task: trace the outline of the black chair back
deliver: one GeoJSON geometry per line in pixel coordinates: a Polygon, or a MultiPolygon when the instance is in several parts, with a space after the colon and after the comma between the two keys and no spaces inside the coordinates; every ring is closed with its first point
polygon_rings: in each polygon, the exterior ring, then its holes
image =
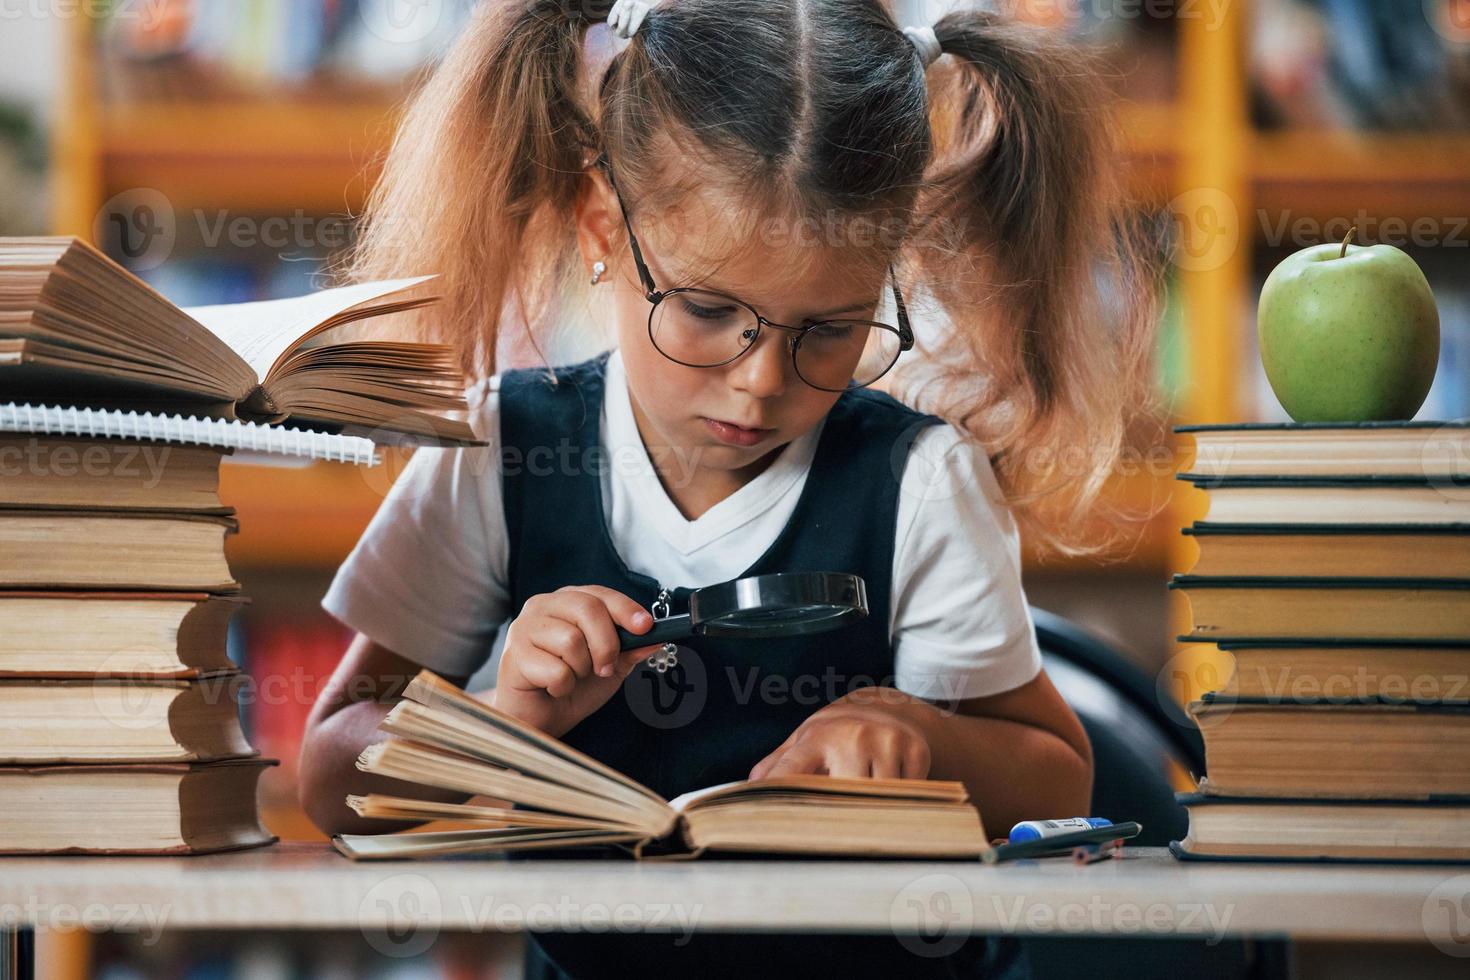
{"type": "Polygon", "coordinates": [[[1145,828],[1135,844],[1160,847],[1183,836],[1187,829],[1187,813],[1174,799],[1175,789],[1170,780],[1171,762],[1196,775],[1204,773],[1204,753],[1198,730],[1182,726],[1179,715],[1162,706],[1154,679],[1112,647],[1056,614],[1033,608],[1032,613],[1044,664],[1054,684],[1077,713],[1092,742],[1095,772],[1092,811],[1088,814],[1117,821],[1136,820],[1145,828]]]}

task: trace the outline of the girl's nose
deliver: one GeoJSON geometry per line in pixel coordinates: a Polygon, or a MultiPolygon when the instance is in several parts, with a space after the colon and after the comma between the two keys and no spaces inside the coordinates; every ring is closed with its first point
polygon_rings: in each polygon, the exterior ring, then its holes
{"type": "Polygon", "coordinates": [[[732,386],[758,398],[776,397],[784,393],[789,372],[793,371],[790,335],[786,331],[763,326],[754,346],[731,364],[727,378],[732,386]]]}

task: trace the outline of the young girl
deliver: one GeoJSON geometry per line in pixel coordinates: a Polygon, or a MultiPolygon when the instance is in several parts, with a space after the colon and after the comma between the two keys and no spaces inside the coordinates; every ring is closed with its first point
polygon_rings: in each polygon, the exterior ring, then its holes
{"type": "MultiPolygon", "coordinates": [[[[424,326],[459,343],[469,371],[491,375],[502,322],[544,327],[550,309],[580,279],[616,337],[615,350],[581,364],[488,376],[473,420],[489,449],[419,451],[332,586],[325,608],[359,632],[313,710],[302,755],[302,802],[327,833],[400,830],[353,816],[347,793],[423,791],[360,774],[353,765],[401,687],[422,665],[462,685],[488,658],[500,625],[509,623],[495,687],[478,695],[668,796],[729,780],[793,773],[963,780],[993,834],[1019,820],[1086,814],[1092,777],[1089,743],[1042,669],[1020,580],[1018,525],[1061,494],[1080,515],[1118,453],[1126,414],[1142,389],[1152,314],[1150,268],[1115,222],[1111,150],[1091,75],[1055,40],[977,10],[951,13],[929,30],[901,31],[880,0],[669,0],[661,5],[496,0],[481,10],[408,111],[370,206],[354,273],[369,278],[436,269],[447,300],[424,326]],[[807,570],[852,572],[865,579],[870,616],[834,632],[758,642],[696,637],[680,645],[672,669],[645,667],[656,646],[619,653],[615,627],[643,634],[657,615],[687,607],[689,589],[750,574],[807,570]],[[584,52],[589,27],[606,19],[605,56],[584,52]],[[898,378],[923,414],[872,387],[898,378]],[[929,313],[906,299],[937,299],[929,313]]],[[[577,976],[599,964],[624,974],[642,955],[664,972],[747,969],[813,953],[801,941],[703,938],[683,946],[661,937],[554,937],[552,954],[577,976]]],[[[808,962],[875,968],[898,944],[844,939],[808,962]]]]}

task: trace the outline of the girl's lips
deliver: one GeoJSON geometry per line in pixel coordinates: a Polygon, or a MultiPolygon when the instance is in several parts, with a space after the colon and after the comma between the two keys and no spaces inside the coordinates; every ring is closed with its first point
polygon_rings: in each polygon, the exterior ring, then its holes
{"type": "Polygon", "coordinates": [[[753,446],[762,442],[774,429],[752,429],[713,419],[703,418],[706,427],[719,439],[727,444],[745,447],[753,446]]]}

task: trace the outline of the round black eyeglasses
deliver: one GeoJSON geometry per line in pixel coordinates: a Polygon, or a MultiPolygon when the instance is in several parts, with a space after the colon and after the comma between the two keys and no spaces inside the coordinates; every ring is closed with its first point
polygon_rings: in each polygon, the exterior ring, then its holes
{"type": "Polygon", "coordinates": [[[897,315],[898,325],[859,319],[827,319],[792,327],[767,319],[748,303],[719,292],[692,287],[657,290],[616,185],[605,153],[596,161],[604,170],[617,197],[645,298],[651,305],[648,328],[652,343],[665,358],[688,367],[711,368],[730,364],[754,347],[764,326],[789,332],[788,346],[797,376],[805,383],[820,390],[840,392],[872,385],[892,369],[902,352],[913,349],[914,338],[893,265],[889,265],[889,277],[897,315]]]}

